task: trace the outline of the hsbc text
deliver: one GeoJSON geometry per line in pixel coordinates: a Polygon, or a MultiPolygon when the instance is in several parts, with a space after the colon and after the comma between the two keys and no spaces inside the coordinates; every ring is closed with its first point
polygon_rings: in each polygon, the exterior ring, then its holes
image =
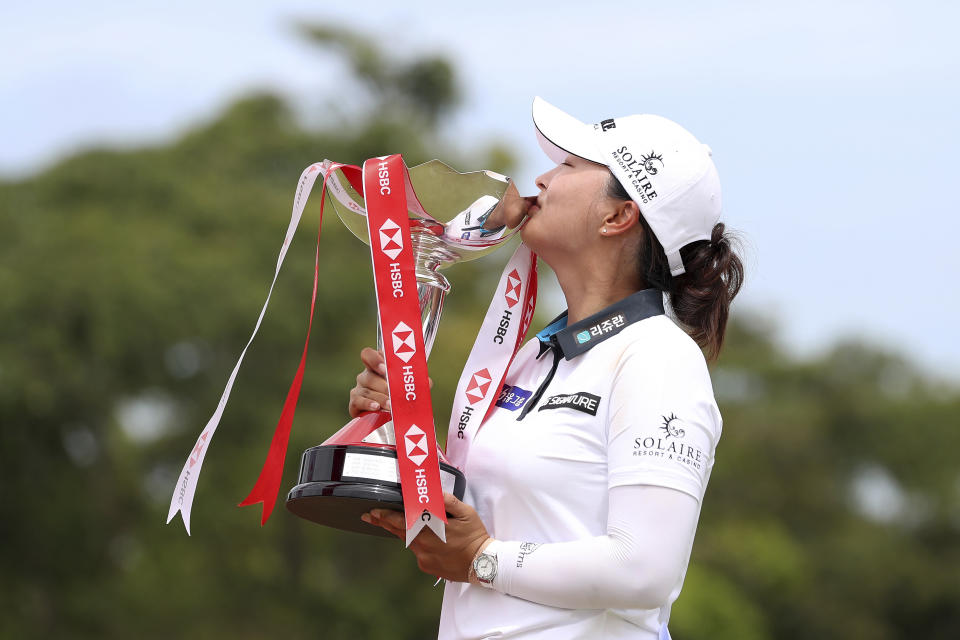
{"type": "Polygon", "coordinates": [[[416,400],[417,397],[416,392],[416,388],[414,374],[412,365],[405,365],[402,369],[405,394],[406,400],[411,401],[416,400]]]}
{"type": "Polygon", "coordinates": [[[430,501],[428,495],[427,479],[425,470],[421,468],[416,468],[415,473],[418,497],[418,501],[422,504],[428,504],[430,501]]]}
{"type": "Polygon", "coordinates": [[[386,161],[382,161],[378,163],[378,175],[380,187],[380,195],[388,195],[391,193],[390,184],[390,176],[386,161]]]}
{"type": "Polygon", "coordinates": [[[393,298],[400,298],[404,295],[402,279],[402,275],[399,264],[394,262],[390,264],[390,271],[391,283],[393,290],[393,298]]]}
{"type": "Polygon", "coordinates": [[[510,325],[512,314],[511,310],[505,310],[498,327],[496,331],[496,335],[493,337],[493,341],[498,344],[503,344],[504,338],[510,325]]]}
{"type": "Polygon", "coordinates": [[[457,435],[458,439],[464,439],[464,433],[474,409],[473,406],[468,405],[464,409],[459,419],[457,435]]]}

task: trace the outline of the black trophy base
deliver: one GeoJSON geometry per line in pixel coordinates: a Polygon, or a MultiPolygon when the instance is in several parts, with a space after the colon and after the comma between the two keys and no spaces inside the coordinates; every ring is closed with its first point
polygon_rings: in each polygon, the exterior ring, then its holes
{"type": "MultiPolygon", "coordinates": [[[[383,537],[394,537],[381,527],[362,522],[361,515],[375,508],[403,512],[403,500],[397,472],[396,451],[391,445],[346,445],[318,445],[306,450],[302,457],[298,484],[289,491],[286,502],[287,509],[298,516],[318,524],[358,533],[383,537]]],[[[462,500],[465,492],[466,482],[463,473],[448,463],[440,461],[440,470],[443,489],[462,500]]]]}

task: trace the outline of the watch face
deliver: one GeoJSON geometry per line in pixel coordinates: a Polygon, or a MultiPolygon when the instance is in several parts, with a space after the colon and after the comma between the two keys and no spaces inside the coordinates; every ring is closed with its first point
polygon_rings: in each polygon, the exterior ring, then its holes
{"type": "Polygon", "coordinates": [[[487,581],[492,580],[496,573],[496,561],[490,556],[486,555],[482,555],[477,559],[475,570],[478,578],[487,581]]]}

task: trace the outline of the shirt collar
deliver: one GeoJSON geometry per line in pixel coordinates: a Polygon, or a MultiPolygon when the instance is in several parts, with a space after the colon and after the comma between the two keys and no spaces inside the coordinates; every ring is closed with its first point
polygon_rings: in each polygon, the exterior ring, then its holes
{"type": "Polygon", "coordinates": [[[551,347],[558,348],[567,361],[587,351],[597,344],[616,335],[628,326],[650,317],[664,313],[662,291],[655,289],[646,289],[635,293],[568,327],[566,311],[552,321],[536,335],[541,344],[538,357],[551,347]]]}

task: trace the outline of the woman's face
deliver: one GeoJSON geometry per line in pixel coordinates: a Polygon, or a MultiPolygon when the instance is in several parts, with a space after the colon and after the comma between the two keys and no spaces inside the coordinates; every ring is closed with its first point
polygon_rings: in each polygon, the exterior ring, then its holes
{"type": "Polygon", "coordinates": [[[606,188],[610,173],[607,167],[573,155],[568,155],[564,162],[535,180],[540,192],[536,204],[528,210],[529,219],[522,231],[522,238],[527,245],[549,262],[551,254],[560,255],[583,247],[585,241],[595,237],[602,225],[603,205],[612,199],[606,195],[606,188]]]}

